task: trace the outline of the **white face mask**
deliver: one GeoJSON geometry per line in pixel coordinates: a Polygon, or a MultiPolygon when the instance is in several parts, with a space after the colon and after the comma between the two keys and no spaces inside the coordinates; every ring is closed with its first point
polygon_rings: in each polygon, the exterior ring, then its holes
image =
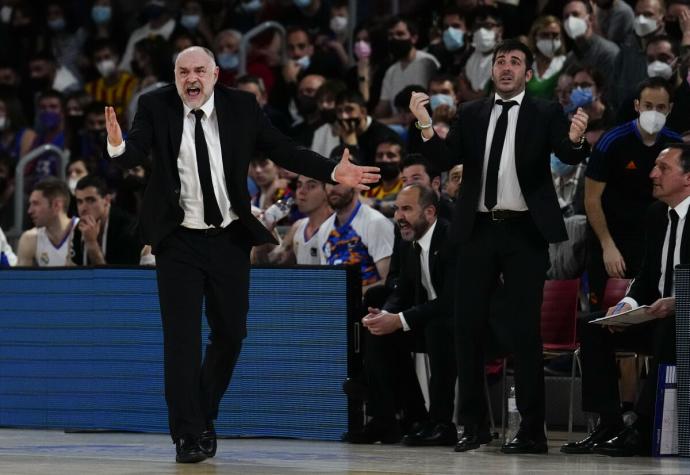
{"type": "Polygon", "coordinates": [[[0,131],[4,131],[6,129],[7,123],[7,117],[5,116],[0,116],[0,131]]]}
{"type": "Polygon", "coordinates": [[[481,28],[473,33],[473,44],[476,49],[481,53],[487,53],[491,51],[495,47],[496,43],[496,35],[495,31],[485,28],[481,28]]]}
{"type": "Polygon", "coordinates": [[[673,72],[671,65],[658,60],[648,64],[647,68],[647,72],[649,77],[660,77],[667,80],[672,76],[673,72]]]}
{"type": "Polygon", "coordinates": [[[666,122],[666,115],[663,114],[657,111],[644,111],[640,113],[639,120],[640,127],[649,134],[655,134],[659,132],[664,126],[666,122]]]}
{"type": "Polygon", "coordinates": [[[588,29],[588,24],[586,20],[582,18],[580,18],[573,16],[569,16],[564,22],[564,28],[568,36],[573,40],[578,38],[584,36],[588,29]]]}
{"type": "Polygon", "coordinates": [[[536,43],[537,49],[545,56],[549,58],[553,58],[555,54],[561,47],[561,41],[558,39],[539,39],[536,43]]]}
{"type": "Polygon", "coordinates": [[[641,37],[645,37],[658,29],[658,24],[656,20],[652,18],[649,18],[643,15],[638,15],[633,22],[633,28],[636,34],[641,37]]]}
{"type": "Polygon", "coordinates": [[[116,69],[116,64],[114,60],[110,59],[106,59],[97,63],[96,66],[97,69],[101,75],[101,76],[106,77],[110,76],[116,69]]]}
{"type": "Polygon", "coordinates": [[[72,195],[74,195],[79,178],[76,178],[72,177],[68,179],[67,184],[70,191],[72,195]]]}
{"type": "Polygon", "coordinates": [[[330,28],[334,33],[338,34],[343,33],[347,30],[348,22],[348,18],[344,16],[333,16],[330,21],[330,28]]]}

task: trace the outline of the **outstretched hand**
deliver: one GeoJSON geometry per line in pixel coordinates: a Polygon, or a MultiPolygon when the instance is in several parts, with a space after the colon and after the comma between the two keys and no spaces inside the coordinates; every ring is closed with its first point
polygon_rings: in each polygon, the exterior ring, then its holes
{"type": "Polygon", "coordinates": [[[345,149],[341,159],[335,169],[334,177],[336,182],[343,184],[361,191],[370,189],[368,184],[377,183],[380,179],[379,168],[370,166],[358,166],[349,161],[350,155],[349,150],[345,149]]]}
{"type": "Polygon", "coordinates": [[[114,108],[110,106],[106,106],[104,111],[105,117],[107,136],[108,143],[112,146],[118,147],[123,141],[123,137],[121,129],[119,124],[117,120],[116,114],[114,108]]]}

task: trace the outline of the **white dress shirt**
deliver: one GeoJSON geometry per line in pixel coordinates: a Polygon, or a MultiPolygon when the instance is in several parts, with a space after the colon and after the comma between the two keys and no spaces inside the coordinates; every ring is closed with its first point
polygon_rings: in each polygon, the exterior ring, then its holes
{"type": "MultiPolygon", "coordinates": [[[[182,226],[192,229],[206,229],[213,226],[207,225],[204,220],[203,196],[197,168],[195,141],[195,131],[196,119],[191,108],[183,104],[183,130],[177,164],[181,185],[179,203],[184,212],[182,226]]],[[[225,227],[238,217],[232,209],[226,184],[222,156],[217,116],[214,103],[214,93],[200,108],[204,113],[201,122],[207,144],[214,192],[223,218],[221,227],[225,227]]],[[[114,158],[125,152],[126,140],[119,147],[113,147],[108,143],[108,154],[114,158]]]]}
{"type": "MultiPolygon", "coordinates": [[[[690,204],[690,196],[688,196],[674,208],[679,217],[677,227],[673,262],[675,266],[680,264],[680,254],[682,242],[683,231],[687,217],[690,204]]],[[[669,217],[662,250],[661,259],[661,273],[658,285],[659,295],[663,295],[666,271],[673,272],[674,269],[666,270],[666,257],[668,252],[669,240],[671,228],[671,221],[669,217]]],[[[640,307],[638,303],[635,299],[625,296],[620,303],[629,303],[633,309],[640,307]]],[[[673,288],[671,291],[672,295],[675,295],[673,288]]],[[[668,211],[672,210],[669,206],[668,211]]]]}
{"type": "MultiPolygon", "coordinates": [[[[525,95],[524,91],[509,100],[515,101],[519,104],[510,108],[508,112],[508,122],[499,167],[497,189],[497,203],[494,209],[524,211],[528,209],[518,181],[515,158],[516,129],[520,107],[525,95]]],[[[493,107],[491,113],[486,136],[481,190],[479,198],[478,211],[483,212],[490,211],[484,206],[486,179],[489,157],[496,124],[504,106],[496,104],[496,100],[503,99],[495,93],[493,107]]]]}
{"type": "MultiPolygon", "coordinates": [[[[437,295],[432,283],[429,264],[430,258],[430,247],[434,231],[437,221],[434,222],[425,233],[417,242],[421,248],[420,258],[421,268],[421,282],[427,294],[428,301],[436,299],[437,295]]],[[[399,315],[404,331],[409,331],[410,328],[405,319],[402,311],[397,315],[399,315]]]]}

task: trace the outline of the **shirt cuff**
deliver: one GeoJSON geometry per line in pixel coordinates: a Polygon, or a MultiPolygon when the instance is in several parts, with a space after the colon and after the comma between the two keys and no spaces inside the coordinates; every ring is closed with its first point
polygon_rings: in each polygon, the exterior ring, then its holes
{"type": "Polygon", "coordinates": [[[333,169],[331,173],[330,177],[333,182],[338,183],[336,179],[335,178],[335,173],[339,165],[339,162],[333,169]]]}
{"type": "Polygon", "coordinates": [[[117,157],[121,155],[125,152],[125,141],[124,141],[118,146],[112,146],[108,140],[106,138],[107,146],[107,151],[110,157],[113,158],[117,157]]]}
{"type": "Polygon", "coordinates": [[[631,307],[631,309],[635,309],[639,307],[639,306],[638,302],[634,299],[630,297],[625,297],[618,303],[626,303],[630,305],[631,307]]]}
{"type": "Polygon", "coordinates": [[[398,315],[400,319],[403,329],[404,332],[410,331],[411,329],[406,321],[406,320],[402,312],[401,311],[398,315]]]}

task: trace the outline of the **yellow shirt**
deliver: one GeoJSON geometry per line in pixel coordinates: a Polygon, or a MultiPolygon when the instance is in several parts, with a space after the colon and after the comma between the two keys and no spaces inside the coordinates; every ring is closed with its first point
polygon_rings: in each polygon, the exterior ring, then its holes
{"type": "Polygon", "coordinates": [[[95,101],[103,102],[114,107],[116,113],[120,118],[124,119],[124,114],[135,91],[138,83],[137,78],[126,72],[120,72],[116,82],[112,85],[107,85],[104,78],[100,78],[85,85],[85,89],[86,93],[92,96],[95,101]]]}

